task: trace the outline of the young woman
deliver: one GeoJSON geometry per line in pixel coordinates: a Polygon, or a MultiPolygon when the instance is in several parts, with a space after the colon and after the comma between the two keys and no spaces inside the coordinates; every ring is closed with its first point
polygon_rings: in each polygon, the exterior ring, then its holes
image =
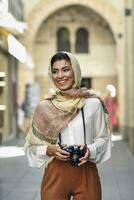
{"type": "Polygon", "coordinates": [[[55,90],[55,94],[48,98],[40,102],[35,111],[31,125],[31,127],[26,138],[25,150],[27,154],[30,166],[35,167],[40,167],[45,164],[45,171],[41,186],[41,200],[69,200],[72,195],[74,200],[101,200],[101,186],[98,172],[96,167],[96,163],[100,163],[110,158],[111,154],[111,138],[106,110],[104,105],[100,98],[90,94],[86,88],[80,88],[81,80],[81,73],[79,65],[76,59],[71,53],[65,52],[59,52],[52,57],[48,72],[48,76],[51,87],[55,90]]]}

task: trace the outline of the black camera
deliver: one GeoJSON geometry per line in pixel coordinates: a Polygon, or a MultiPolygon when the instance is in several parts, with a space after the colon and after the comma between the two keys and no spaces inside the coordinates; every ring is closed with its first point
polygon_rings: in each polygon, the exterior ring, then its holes
{"type": "Polygon", "coordinates": [[[81,150],[81,146],[75,145],[74,146],[70,146],[64,147],[62,148],[61,146],[62,149],[70,153],[70,160],[69,161],[72,166],[78,166],[78,165],[80,162],[79,158],[80,159],[82,156],[83,158],[86,152],[86,148],[87,149],[85,145],[81,150]]]}

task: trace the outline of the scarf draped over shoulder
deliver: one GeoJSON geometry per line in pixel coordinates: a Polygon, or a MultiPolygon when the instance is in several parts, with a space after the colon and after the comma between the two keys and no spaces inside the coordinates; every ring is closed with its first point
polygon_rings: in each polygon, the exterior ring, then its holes
{"type": "Polygon", "coordinates": [[[31,125],[35,135],[41,139],[52,144],[56,143],[58,136],[59,133],[68,125],[69,121],[73,119],[84,105],[85,101],[84,103],[85,98],[95,98],[99,98],[102,103],[105,115],[108,115],[107,110],[101,99],[95,95],[89,93],[88,97],[86,92],[86,97],[78,97],[74,101],[74,103],[72,97],[70,103],[68,99],[67,98],[68,103],[68,105],[66,101],[63,101],[63,97],[60,95],[58,98],[58,102],[59,102],[61,98],[61,104],[58,105],[57,101],[55,101],[53,100],[58,97],[57,96],[52,98],[53,99],[46,99],[40,102],[40,103],[37,107],[34,113],[31,125]],[[64,105],[65,103],[66,105],[65,107],[64,105]],[[75,103],[75,107],[74,105],[75,103]],[[63,109],[62,108],[63,105],[63,109]]]}

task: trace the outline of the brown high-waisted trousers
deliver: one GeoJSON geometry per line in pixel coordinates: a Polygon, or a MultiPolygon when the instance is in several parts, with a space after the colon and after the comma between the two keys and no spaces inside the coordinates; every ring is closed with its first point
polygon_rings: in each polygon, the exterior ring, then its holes
{"type": "Polygon", "coordinates": [[[72,166],[67,162],[61,161],[54,159],[48,166],[45,171],[45,173],[42,181],[41,190],[41,200],[69,200],[72,194],[74,200],[101,200],[101,186],[99,177],[97,169],[95,164],[90,162],[87,162],[87,163],[77,167],[72,166]]]}

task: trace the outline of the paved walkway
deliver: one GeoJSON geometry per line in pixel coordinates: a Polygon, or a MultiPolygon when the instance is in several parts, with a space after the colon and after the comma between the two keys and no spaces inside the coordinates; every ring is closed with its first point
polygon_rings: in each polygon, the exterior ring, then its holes
{"type": "MultiPolygon", "coordinates": [[[[98,166],[100,174],[102,181],[103,196],[103,200],[134,200],[134,158],[129,151],[126,144],[122,141],[114,142],[113,152],[112,155],[112,159],[98,166]]],[[[28,167],[27,160],[25,156],[17,156],[19,157],[4,158],[0,158],[0,200],[40,200],[39,194],[39,190],[41,179],[43,173],[43,169],[36,169],[28,167]]],[[[23,139],[19,139],[14,141],[6,143],[9,145],[14,145],[17,143],[21,147],[24,143],[23,139]]],[[[11,151],[9,148],[9,154],[11,151]]]]}

